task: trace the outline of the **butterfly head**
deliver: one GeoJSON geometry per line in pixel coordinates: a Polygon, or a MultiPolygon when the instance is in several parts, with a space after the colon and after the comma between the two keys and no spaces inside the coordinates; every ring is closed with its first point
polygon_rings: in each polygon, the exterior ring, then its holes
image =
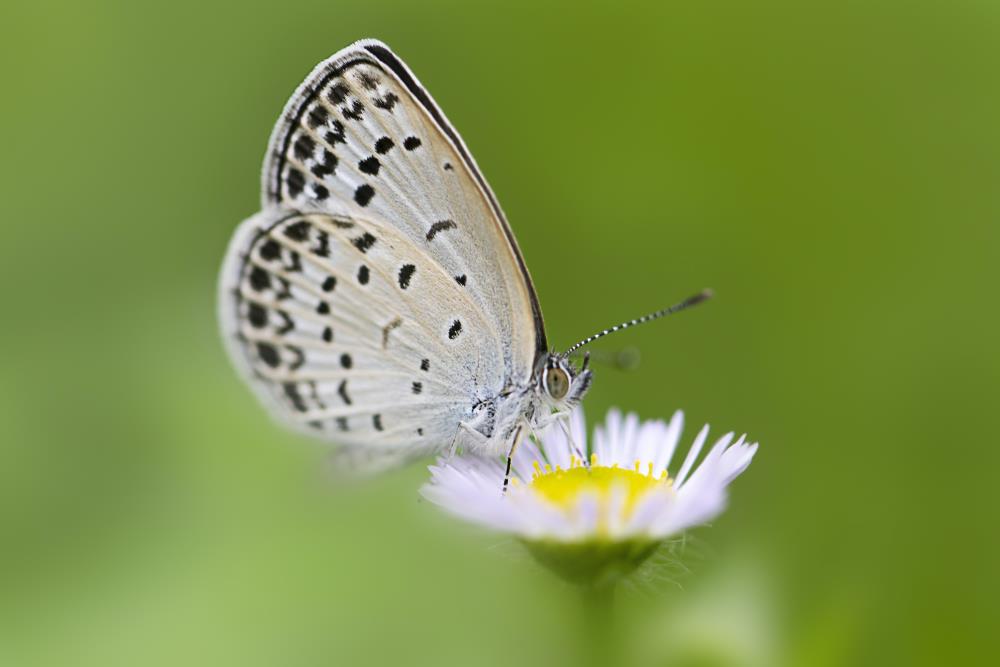
{"type": "Polygon", "coordinates": [[[589,361],[589,356],[585,355],[581,367],[577,370],[565,355],[550,353],[546,358],[538,380],[540,393],[554,410],[558,411],[571,410],[582,400],[592,381],[592,372],[588,369],[589,361]]]}

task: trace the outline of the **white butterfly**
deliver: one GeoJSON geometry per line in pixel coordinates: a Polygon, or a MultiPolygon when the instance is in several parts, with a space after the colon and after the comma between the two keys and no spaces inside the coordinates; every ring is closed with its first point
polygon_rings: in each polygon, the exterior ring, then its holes
{"type": "Polygon", "coordinates": [[[291,97],[271,136],[262,173],[262,210],[241,224],[230,243],[220,278],[220,321],[230,356],[263,400],[286,422],[341,445],[339,452],[354,463],[376,468],[455,448],[491,455],[511,452],[520,438],[571,411],[588,390],[592,377],[585,360],[579,370],[569,360],[569,353],[602,334],[652,319],[705,298],[704,293],[677,306],[599,333],[558,354],[549,352],[538,301],[517,243],[500,207],[465,144],[409,68],[381,42],[362,39],[319,64],[291,97]]]}

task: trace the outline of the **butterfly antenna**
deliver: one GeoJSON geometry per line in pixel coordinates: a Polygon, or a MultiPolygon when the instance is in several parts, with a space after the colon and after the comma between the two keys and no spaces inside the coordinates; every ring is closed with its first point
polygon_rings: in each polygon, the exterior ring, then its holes
{"type": "Polygon", "coordinates": [[[567,357],[581,347],[607,335],[621,330],[655,320],[667,315],[675,313],[700,303],[712,297],[714,293],[711,289],[706,289],[679,303],[664,309],[622,323],[594,334],[574,344],[562,356],[567,357]]]}

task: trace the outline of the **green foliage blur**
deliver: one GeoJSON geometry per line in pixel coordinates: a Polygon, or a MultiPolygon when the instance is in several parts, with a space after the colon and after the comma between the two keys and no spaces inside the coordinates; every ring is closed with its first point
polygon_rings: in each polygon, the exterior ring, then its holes
{"type": "Polygon", "coordinates": [[[618,596],[622,640],[635,663],[665,665],[993,665],[1000,641],[996,412],[1000,374],[997,296],[1000,247],[1000,4],[986,0],[925,1],[511,2],[128,2],[6,1],[0,9],[2,297],[0,396],[0,665],[573,665],[580,623],[575,593],[538,568],[513,541],[451,522],[416,496],[426,470],[420,464],[365,483],[330,481],[323,450],[274,426],[227,364],[215,326],[215,279],[227,240],[237,223],[257,209],[261,157],[271,128],[288,96],[315,63],[360,37],[382,38],[411,65],[461,131],[505,207],[535,279],[553,344],[562,347],[590,332],[713,286],[718,298],[701,308],[603,341],[598,350],[640,349],[641,365],[628,373],[601,366],[586,405],[592,423],[614,404],[652,418],[686,410],[688,443],[701,424],[749,433],[762,446],[750,470],[734,484],[730,510],[618,596]]]}

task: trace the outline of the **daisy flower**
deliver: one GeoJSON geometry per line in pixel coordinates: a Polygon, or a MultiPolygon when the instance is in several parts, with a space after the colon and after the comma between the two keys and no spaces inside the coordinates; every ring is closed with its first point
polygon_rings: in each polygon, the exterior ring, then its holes
{"type": "Polygon", "coordinates": [[[537,442],[525,438],[513,456],[509,491],[501,493],[505,472],[505,461],[471,456],[443,457],[430,467],[431,479],[421,490],[423,496],[456,517],[519,537],[537,559],[566,578],[581,583],[613,581],[637,568],[667,538],[715,517],[725,508],[727,485],[748,466],[758,446],[728,433],[717,440],[699,464],[695,465],[708,437],[708,425],[701,429],[679,467],[671,465],[683,428],[683,414],[678,410],[667,424],[659,419],[641,422],[635,414],[624,415],[611,409],[604,425],[596,427],[592,444],[588,445],[582,410],[576,410],[570,419],[571,442],[558,424],[547,429],[537,442]],[[586,454],[589,466],[576,454],[586,454]]]}

